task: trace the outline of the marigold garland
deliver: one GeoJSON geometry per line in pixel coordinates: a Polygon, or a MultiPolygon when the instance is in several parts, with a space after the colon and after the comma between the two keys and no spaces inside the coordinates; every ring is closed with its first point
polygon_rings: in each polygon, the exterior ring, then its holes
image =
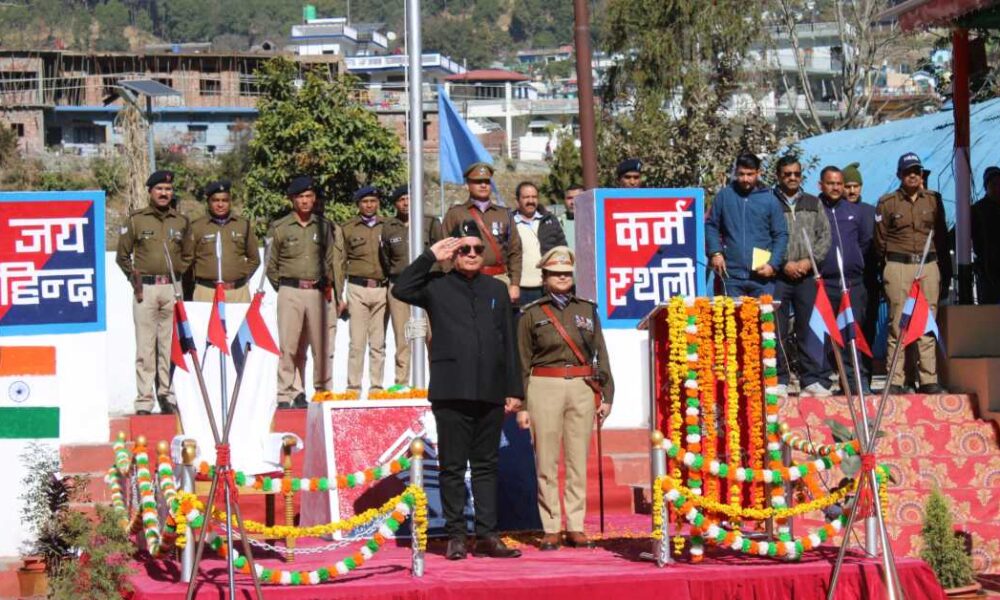
{"type": "Polygon", "coordinates": [[[860,445],[857,440],[851,440],[847,442],[832,444],[815,444],[807,440],[803,437],[790,431],[790,426],[786,423],[779,423],[779,429],[782,433],[781,437],[781,441],[786,445],[797,451],[813,456],[824,456],[843,449],[850,446],[856,455],[860,450],[860,445]]]}
{"type": "MultiPolygon", "coordinates": [[[[764,465],[764,425],[762,403],[760,338],[758,327],[759,315],[759,307],[756,299],[744,297],[740,308],[741,328],[741,338],[743,353],[742,373],[743,377],[743,398],[747,408],[748,445],[746,449],[748,465],[754,469],[761,469],[764,465]]],[[[764,506],[762,486],[753,484],[750,487],[750,502],[753,507],[759,509],[764,506]]]]}
{"type": "Polygon", "coordinates": [[[183,490],[178,492],[170,504],[170,510],[167,520],[167,526],[173,529],[176,538],[174,544],[179,549],[183,549],[187,542],[189,532],[201,528],[204,524],[205,505],[195,494],[183,490]]]}
{"type": "MultiPolygon", "coordinates": [[[[670,400],[669,427],[669,439],[679,447],[682,439],[681,431],[683,426],[680,392],[686,357],[684,350],[684,331],[685,325],[684,302],[682,297],[676,296],[669,300],[668,312],[669,362],[668,366],[669,376],[667,385],[670,400]]],[[[686,540],[679,533],[673,539],[674,553],[679,554],[683,549],[686,540]]],[[[681,478],[680,462],[671,462],[669,466],[669,473],[676,478],[681,478]]],[[[681,522],[681,516],[672,510],[673,518],[677,520],[679,526],[681,522]]]]}
{"type": "Polygon", "coordinates": [[[417,399],[426,399],[429,391],[425,388],[411,388],[411,389],[396,391],[383,390],[379,391],[369,391],[367,398],[370,400],[394,400],[417,399]]]}
{"type": "MultiPolygon", "coordinates": [[[[745,519],[761,521],[771,518],[780,518],[785,519],[824,509],[842,501],[856,489],[857,479],[851,479],[824,496],[808,502],[800,503],[793,507],[755,509],[751,507],[735,507],[692,494],[690,490],[668,476],[657,479],[664,492],[675,490],[687,497],[688,507],[680,505],[674,506],[683,514],[687,514],[686,508],[694,507],[712,514],[719,514],[735,520],[745,519]]],[[[665,495],[665,499],[670,502],[669,495],[665,495]]]]}
{"type": "Polygon", "coordinates": [[[118,524],[123,530],[129,528],[129,518],[127,509],[125,505],[123,492],[120,480],[119,472],[117,467],[110,467],[105,476],[105,482],[109,486],[110,490],[112,508],[114,512],[118,517],[118,524]]]}
{"type": "MultiPolygon", "coordinates": [[[[411,461],[406,456],[402,456],[387,463],[344,475],[338,475],[333,478],[322,477],[308,478],[290,478],[262,476],[251,476],[239,471],[234,472],[235,483],[239,486],[251,485],[254,489],[269,493],[282,493],[312,491],[326,491],[333,488],[344,489],[362,486],[391,476],[410,468],[411,461]]],[[[204,461],[198,465],[198,476],[204,479],[214,476],[215,467],[204,461]]]]}
{"type": "MultiPolygon", "coordinates": [[[[703,427],[703,452],[707,460],[713,460],[717,457],[718,445],[718,425],[716,417],[717,406],[715,392],[716,388],[715,349],[713,345],[712,316],[712,308],[708,298],[698,298],[695,304],[698,315],[699,360],[698,383],[701,394],[701,404],[703,427]]],[[[714,500],[719,500],[719,481],[710,477],[703,482],[704,495],[714,500]]]]}
{"type": "MultiPolygon", "coordinates": [[[[729,469],[734,472],[741,466],[741,448],[740,443],[738,369],[737,332],[735,313],[735,301],[729,297],[723,297],[724,318],[725,371],[726,433],[727,437],[726,450],[729,460],[729,469]]],[[[729,487],[728,498],[731,505],[738,506],[742,503],[742,487],[734,481],[729,487]]]]}
{"type": "Polygon", "coordinates": [[[337,393],[327,390],[320,390],[315,392],[311,399],[312,402],[343,401],[360,400],[360,392],[357,390],[350,389],[343,392],[337,393]]]}
{"type": "Polygon", "coordinates": [[[146,541],[148,551],[153,556],[158,556],[160,552],[160,541],[159,519],[155,491],[149,466],[149,458],[145,446],[137,444],[134,450],[135,473],[139,493],[141,521],[143,528],[143,535],[146,541]]]}

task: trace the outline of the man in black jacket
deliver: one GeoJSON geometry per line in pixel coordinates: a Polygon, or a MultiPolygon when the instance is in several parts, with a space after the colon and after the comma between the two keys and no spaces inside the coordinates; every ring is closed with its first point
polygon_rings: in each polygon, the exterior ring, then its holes
{"type": "Polygon", "coordinates": [[[391,293],[398,299],[426,310],[434,328],[434,342],[430,348],[430,385],[428,395],[437,424],[441,497],[449,540],[446,555],[451,561],[466,558],[466,525],[463,513],[466,502],[464,477],[467,463],[471,465],[477,541],[472,554],[497,558],[520,557],[520,551],[506,547],[497,534],[497,491],[499,446],[504,413],[520,410],[523,393],[511,305],[506,286],[495,278],[482,274],[484,243],[475,221],[466,219],[453,229],[450,237],[436,243],[423,253],[398,276],[391,293]],[[430,273],[435,261],[453,260],[454,268],[447,273],[430,273]]]}

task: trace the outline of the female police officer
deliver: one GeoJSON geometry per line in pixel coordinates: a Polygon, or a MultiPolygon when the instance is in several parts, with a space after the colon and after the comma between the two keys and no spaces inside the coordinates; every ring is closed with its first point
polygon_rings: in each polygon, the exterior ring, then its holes
{"type": "Polygon", "coordinates": [[[542,298],[524,307],[518,326],[518,345],[526,396],[526,408],[518,413],[518,423],[523,428],[531,428],[534,440],[538,486],[538,503],[544,531],[540,550],[557,550],[560,544],[561,518],[558,484],[558,458],[562,447],[565,457],[566,483],[565,487],[566,529],[565,544],[574,547],[593,547],[583,531],[586,502],[586,460],[594,419],[603,420],[610,413],[614,387],[606,348],[595,305],[592,301],[576,297],[573,292],[574,253],[568,247],[560,246],[548,251],[539,261],[546,293],[542,298]]]}

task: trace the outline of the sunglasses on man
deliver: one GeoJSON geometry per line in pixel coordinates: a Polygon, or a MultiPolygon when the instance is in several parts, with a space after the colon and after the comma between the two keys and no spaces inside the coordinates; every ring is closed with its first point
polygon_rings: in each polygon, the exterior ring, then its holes
{"type": "Polygon", "coordinates": [[[467,256],[473,253],[480,256],[484,253],[485,246],[481,244],[471,245],[466,244],[459,247],[458,250],[458,254],[463,256],[467,256]]]}

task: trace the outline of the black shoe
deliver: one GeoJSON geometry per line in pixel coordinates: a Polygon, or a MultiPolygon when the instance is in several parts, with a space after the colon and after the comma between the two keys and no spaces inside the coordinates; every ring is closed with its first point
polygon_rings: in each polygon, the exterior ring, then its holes
{"type": "Polygon", "coordinates": [[[521,556],[520,550],[508,548],[500,538],[496,535],[491,535],[482,539],[478,539],[473,550],[473,555],[477,557],[506,558],[516,558],[521,556]]]}
{"type": "Polygon", "coordinates": [[[911,392],[906,386],[896,385],[894,384],[889,386],[889,393],[893,395],[898,395],[907,394],[911,392]]]}
{"type": "Polygon", "coordinates": [[[151,410],[136,410],[135,415],[140,416],[146,416],[151,414],[151,410]]]}
{"type": "Polygon", "coordinates": [[[160,413],[163,415],[171,415],[176,413],[176,407],[171,403],[167,401],[163,400],[159,400],[158,402],[160,409],[160,413]]]}
{"type": "Polygon", "coordinates": [[[919,386],[918,393],[923,394],[938,395],[947,393],[946,389],[938,383],[932,383],[919,386]]]}
{"type": "Polygon", "coordinates": [[[301,409],[308,407],[308,403],[306,397],[304,393],[299,393],[294,399],[291,407],[301,409]]]}
{"type": "Polygon", "coordinates": [[[467,558],[467,554],[466,541],[464,537],[449,537],[446,553],[446,558],[449,560],[461,560],[467,558]]]}
{"type": "Polygon", "coordinates": [[[277,405],[277,409],[280,410],[286,410],[295,408],[292,402],[278,402],[277,405]]]}

